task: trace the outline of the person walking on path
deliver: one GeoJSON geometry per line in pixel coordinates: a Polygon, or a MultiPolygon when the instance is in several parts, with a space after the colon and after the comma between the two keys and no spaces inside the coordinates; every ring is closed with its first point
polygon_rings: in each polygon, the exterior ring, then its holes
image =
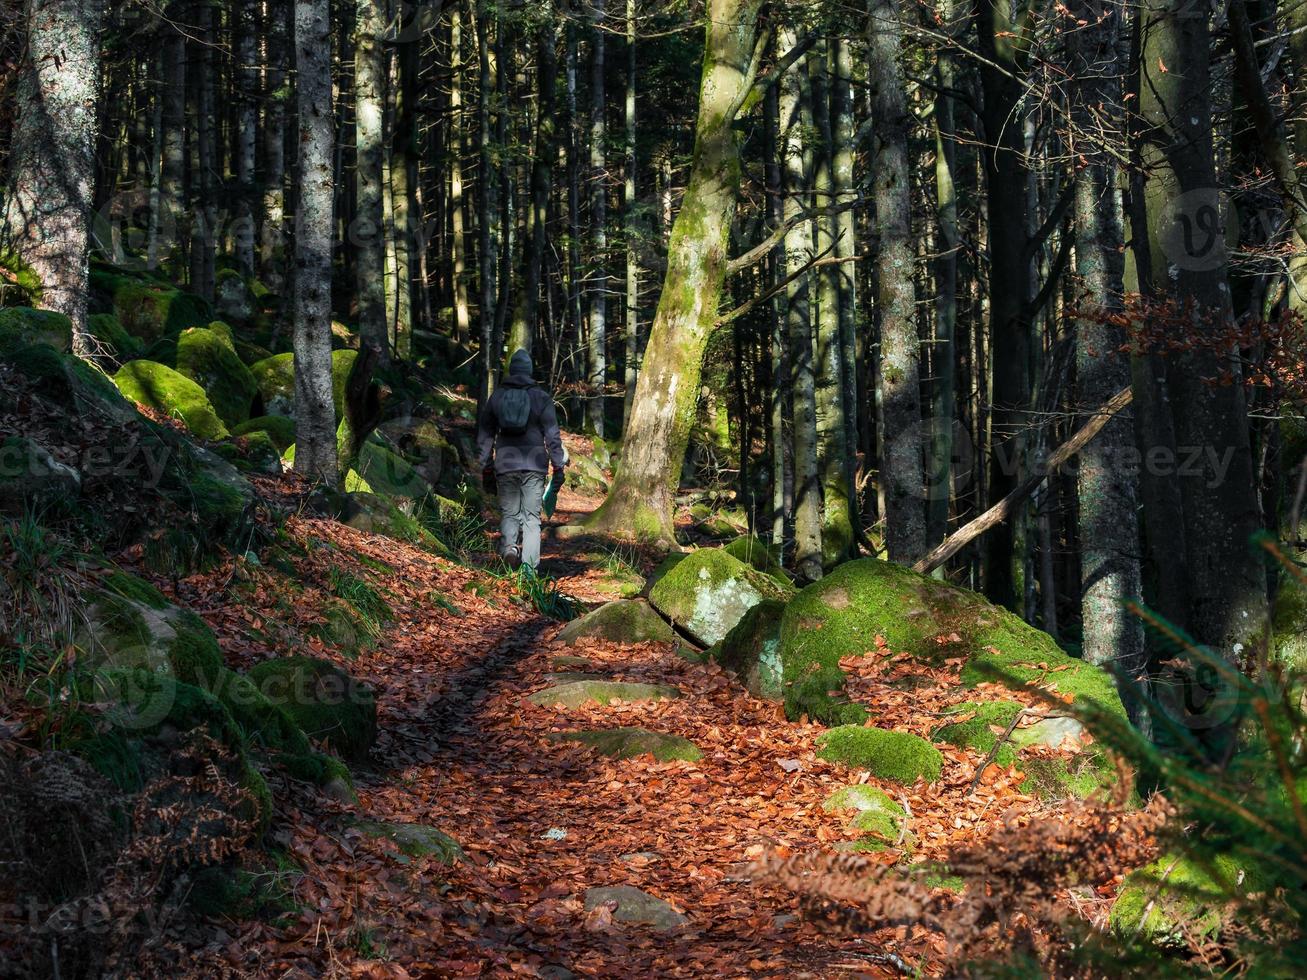
{"type": "Polygon", "coordinates": [[[500,554],[514,570],[523,564],[535,570],[540,558],[541,512],[547,476],[552,465],[554,489],[562,485],[567,461],[552,396],[533,379],[533,364],[529,353],[519,349],[510,358],[508,374],[481,410],[478,425],[478,446],[483,485],[488,491],[497,486],[501,517],[500,554]]]}

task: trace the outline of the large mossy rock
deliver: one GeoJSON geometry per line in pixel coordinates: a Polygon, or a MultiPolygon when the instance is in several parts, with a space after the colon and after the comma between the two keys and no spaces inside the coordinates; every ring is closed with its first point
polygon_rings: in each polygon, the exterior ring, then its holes
{"type": "Polygon", "coordinates": [[[1222,926],[1224,909],[1234,898],[1256,890],[1257,869],[1250,863],[1227,856],[1218,857],[1210,864],[1201,864],[1188,857],[1165,855],[1153,863],[1127,875],[1110,913],[1109,925],[1118,935],[1130,938],[1141,937],[1159,945],[1184,945],[1187,939],[1200,940],[1212,937],[1222,926]]]}
{"type": "Polygon", "coordinates": [[[127,363],[114,376],[114,382],[125,397],[170,416],[180,418],[194,435],[204,440],[215,441],[228,438],[229,432],[204,390],[199,384],[165,365],[152,361],[138,360],[127,363]]]}
{"type": "Polygon", "coordinates": [[[93,340],[96,353],[108,355],[120,363],[139,357],[143,349],[141,343],[124,329],[116,316],[111,313],[92,314],[88,319],[88,332],[93,340]]]}
{"type": "Polygon", "coordinates": [[[852,811],[853,815],[849,827],[868,836],[856,850],[871,850],[898,843],[906,838],[905,827],[907,820],[907,812],[884,791],[871,785],[859,784],[843,787],[832,794],[823,802],[822,809],[829,811],[852,811]]]}
{"type": "Polygon", "coordinates": [[[702,758],[702,751],[692,742],[680,736],[654,732],[637,727],[622,728],[564,733],[554,737],[558,740],[577,742],[588,746],[603,755],[620,760],[634,758],[644,755],[651,755],[658,761],[664,762],[676,760],[695,762],[702,758]]]}
{"type": "Polygon", "coordinates": [[[66,510],[74,504],[81,488],[81,476],[78,470],[59,462],[47,450],[34,440],[21,436],[10,436],[0,440],[0,513],[19,515],[30,509],[43,513],[66,510]]]}
{"type": "Polygon", "coordinates": [[[162,285],[128,277],[120,277],[113,282],[113,313],[128,334],[148,344],[179,333],[188,328],[205,326],[213,320],[212,309],[200,296],[162,285]]]}
{"type": "Polygon", "coordinates": [[[140,418],[137,410],[121,393],[110,378],[85,361],[70,354],[62,354],[44,343],[10,349],[0,348],[0,360],[16,369],[33,383],[40,383],[41,396],[67,410],[98,421],[127,422],[140,418]]]}
{"type": "Polygon", "coordinates": [[[677,688],[666,685],[661,685],[601,680],[586,680],[557,685],[530,695],[528,699],[533,704],[544,707],[561,706],[567,708],[578,708],[591,703],[606,705],[617,699],[623,702],[656,701],[679,697],[681,692],[677,688]]]}
{"type": "Polygon", "coordinates": [[[346,672],[328,661],[307,657],[290,657],[265,661],[255,666],[247,675],[269,701],[278,706],[311,738],[323,741],[347,760],[365,760],[377,735],[377,709],[373,692],[346,672]]]}
{"type": "Polygon", "coordinates": [[[749,609],[741,619],[722,640],[707,650],[707,656],[718,663],[741,679],[750,693],[757,697],[780,702],[785,697],[780,655],[779,631],[785,605],[777,600],[766,599],[749,609]]]}
{"type": "Polygon", "coordinates": [[[870,652],[881,642],[894,652],[904,652],[931,664],[962,658],[962,682],[969,687],[990,680],[1016,689],[1034,683],[1075,702],[1078,707],[1097,710],[1124,720],[1125,714],[1113,680],[1105,670],[1066,655],[1050,636],[972,592],[946,584],[898,565],[874,559],[862,559],[839,566],[829,575],[799,592],[787,606],[781,623],[780,638],[787,711],[792,718],[804,714],[826,722],[839,721],[844,708],[838,697],[844,678],[838,664],[842,657],[870,652]]]}
{"type": "Polygon", "coordinates": [[[787,585],[792,585],[792,579],[783,568],[779,559],[777,548],[764,542],[752,534],[738,537],[725,546],[724,550],[745,563],[787,585]]]}
{"type": "Polygon", "coordinates": [[[767,599],[784,602],[792,596],[792,589],[720,549],[706,548],[688,554],[660,577],[650,592],[650,601],[654,607],[703,646],[710,646],[721,641],[752,607],[767,599]]]}
{"type": "Polygon", "coordinates": [[[237,426],[249,419],[250,408],[258,391],[254,375],[236,354],[230,335],[211,328],[192,328],[183,332],[177,340],[176,368],[178,372],[194,381],[203,388],[218,415],[227,426],[237,426]]]}
{"type": "Polygon", "coordinates": [[[232,269],[224,269],[217,273],[214,291],[215,308],[219,316],[234,323],[241,324],[248,324],[258,311],[258,305],[255,295],[240,273],[232,269]]]}
{"type": "Polygon", "coordinates": [[[295,421],[291,418],[280,416],[261,416],[242,423],[232,428],[232,436],[245,436],[257,433],[265,433],[279,453],[284,453],[295,443],[295,421]]]}
{"type": "Polygon", "coordinates": [[[392,497],[405,497],[416,500],[424,499],[431,492],[431,486],[408,461],[374,438],[369,438],[360,446],[353,468],[361,480],[372,488],[373,492],[392,497]]]}
{"type": "Polygon", "coordinates": [[[633,925],[647,926],[657,931],[670,931],[683,925],[689,920],[670,904],[630,885],[608,887],[592,887],[587,889],[584,895],[584,907],[588,912],[605,905],[614,905],[612,916],[616,921],[633,925]]]}
{"type": "Polygon", "coordinates": [[[633,643],[652,642],[677,643],[676,633],[645,601],[637,599],[624,599],[609,602],[580,618],[565,625],[558,635],[558,640],[572,645],[582,638],[592,638],[620,643],[633,643]]]}
{"type": "Polygon", "coordinates": [[[406,513],[388,498],[369,491],[349,491],[341,496],[338,507],[331,508],[341,521],[354,529],[368,533],[379,534],[440,555],[449,555],[449,549],[430,531],[414,517],[406,513]]]}
{"type": "MultiPolygon", "coordinates": [[[[256,383],[264,414],[288,417],[294,416],[294,353],[281,353],[256,362],[249,366],[256,383]]],[[[345,389],[349,374],[357,357],[357,351],[347,350],[332,351],[332,367],[333,401],[337,419],[344,418],[345,389]]]]}
{"type": "Polygon", "coordinates": [[[452,864],[462,859],[464,855],[462,848],[454,838],[435,827],[414,823],[367,821],[355,825],[358,830],[367,836],[391,841],[403,855],[409,858],[431,857],[441,864],[452,864]]]}
{"type": "Polygon", "coordinates": [[[818,757],[853,768],[866,770],[878,777],[911,786],[919,779],[934,783],[942,775],[943,755],[928,741],[910,733],[853,725],[843,725],[823,733],[818,740],[818,757]]]}
{"type": "Polygon", "coordinates": [[[47,346],[61,353],[67,353],[72,347],[72,322],[66,315],[53,311],[22,307],[0,308],[0,350],[8,350],[35,345],[47,346]]]}
{"type": "MultiPolygon", "coordinates": [[[[999,738],[1022,710],[1023,704],[1010,701],[992,702],[965,702],[951,708],[945,717],[955,716],[957,720],[949,720],[931,731],[931,737],[934,741],[974,750],[984,756],[994,750],[999,738]]],[[[995,761],[1005,768],[1015,762],[1016,742],[1011,740],[995,753],[995,761]]]]}

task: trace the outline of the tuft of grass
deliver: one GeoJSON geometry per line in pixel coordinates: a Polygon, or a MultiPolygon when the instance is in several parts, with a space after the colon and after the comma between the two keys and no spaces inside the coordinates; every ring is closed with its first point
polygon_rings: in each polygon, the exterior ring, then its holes
{"type": "Polygon", "coordinates": [[[515,571],[506,570],[497,576],[510,582],[519,597],[533,606],[542,616],[565,622],[577,618],[585,612],[585,607],[579,600],[561,591],[553,577],[541,574],[525,565],[515,571]]]}
{"type": "Polygon", "coordinates": [[[0,658],[0,665],[19,683],[32,673],[45,674],[54,669],[76,634],[82,606],[78,598],[80,583],[76,575],[77,554],[67,541],[43,525],[36,513],[29,510],[18,518],[0,522],[0,658]]]}
{"type": "Polygon", "coordinates": [[[391,620],[393,614],[389,604],[377,589],[371,583],[340,568],[332,567],[329,573],[328,587],[332,594],[348,603],[361,616],[372,631],[379,634],[383,625],[391,620]]]}

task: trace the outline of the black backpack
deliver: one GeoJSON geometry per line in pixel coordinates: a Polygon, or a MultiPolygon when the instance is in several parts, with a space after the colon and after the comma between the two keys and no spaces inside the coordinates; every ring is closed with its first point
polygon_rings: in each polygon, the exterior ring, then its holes
{"type": "Polygon", "coordinates": [[[508,435],[523,435],[527,430],[531,415],[531,400],[529,388],[505,386],[501,388],[495,401],[495,415],[500,433],[508,435]]]}

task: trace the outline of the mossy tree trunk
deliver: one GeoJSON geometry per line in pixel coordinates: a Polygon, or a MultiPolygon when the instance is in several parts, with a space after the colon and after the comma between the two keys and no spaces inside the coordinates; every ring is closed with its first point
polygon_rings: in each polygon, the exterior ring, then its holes
{"type": "Polygon", "coordinates": [[[330,344],[332,223],[334,190],[331,55],[329,0],[295,0],[296,92],[300,133],[298,183],[299,193],[295,232],[294,345],[296,438],[295,470],[333,485],[337,479],[336,423],[333,399],[331,348],[330,344]]]}
{"type": "Polygon", "coordinates": [[[74,350],[80,355],[92,354],[86,327],[89,280],[88,237],[93,204],[94,154],[100,81],[100,0],[26,0],[23,10],[26,38],[17,95],[17,115],[12,134],[9,193],[4,212],[4,251],[14,253],[38,275],[42,286],[41,306],[67,315],[72,321],[74,350]]]}
{"type": "Polygon", "coordinates": [[[925,553],[927,545],[924,498],[923,435],[920,400],[920,349],[915,312],[914,249],[911,237],[911,191],[908,166],[909,113],[902,69],[899,64],[900,15],[893,0],[874,0],[871,8],[869,60],[876,118],[875,195],[879,246],[877,254],[881,319],[881,378],[886,437],[881,475],[886,487],[885,538],[890,560],[910,565],[925,553]]]}
{"type": "Polygon", "coordinates": [[[666,542],[673,539],[673,491],[678,483],[696,408],[704,350],[718,319],[720,302],[729,262],[728,249],[740,178],[739,146],[731,126],[752,82],[751,61],[756,46],[758,13],[763,0],[709,0],[695,149],[683,204],[673,226],[662,293],[638,379],[631,417],[624,435],[621,462],[606,501],[588,520],[587,528],[666,542]]]}
{"type": "MultiPolygon", "coordinates": [[[[1178,450],[1200,450],[1203,465],[1183,467],[1177,477],[1183,507],[1184,553],[1173,558],[1184,565],[1187,590],[1184,627],[1199,644],[1236,663],[1244,662],[1262,639],[1268,616],[1265,569],[1249,542],[1261,525],[1248,432],[1248,420],[1236,351],[1221,352],[1209,339],[1227,328],[1231,315],[1227,256],[1217,188],[1212,123],[1211,33],[1207,17],[1194,15],[1186,0],[1146,0],[1142,9],[1139,51],[1141,139],[1150,277],[1159,299],[1173,301],[1196,343],[1165,358],[1169,401],[1150,407],[1171,413],[1178,450]],[[1229,371],[1237,381],[1232,385],[1219,381],[1229,371]]],[[[1196,735],[1216,753],[1223,752],[1232,733],[1228,706],[1198,677],[1191,682],[1184,716],[1174,720],[1194,727],[1196,735]]]]}
{"type": "Polygon", "coordinates": [[[388,333],[385,282],[386,244],[384,224],[384,108],[386,77],[386,62],[382,44],[382,33],[385,27],[385,8],[381,0],[358,0],[355,24],[355,65],[354,80],[356,161],[355,170],[355,214],[349,238],[354,257],[357,287],[358,325],[361,342],[377,350],[384,364],[389,362],[390,348],[388,333]]]}

